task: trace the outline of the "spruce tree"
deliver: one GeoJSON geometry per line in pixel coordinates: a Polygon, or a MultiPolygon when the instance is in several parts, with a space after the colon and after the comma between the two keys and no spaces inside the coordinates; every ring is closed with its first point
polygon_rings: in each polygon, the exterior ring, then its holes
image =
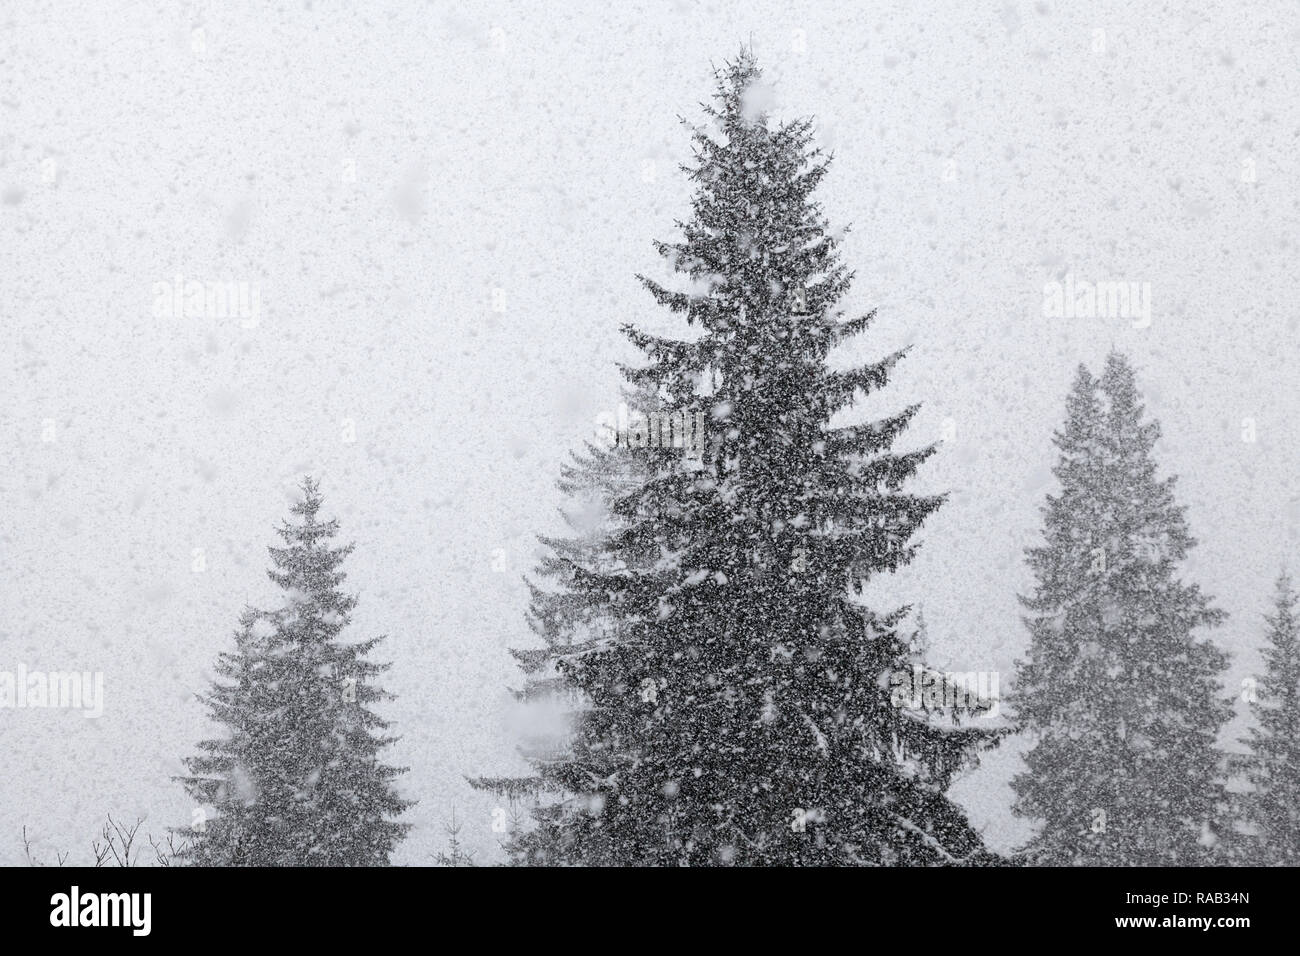
{"type": "Polygon", "coordinates": [[[183,831],[191,842],[186,858],[196,865],[299,866],[384,865],[409,826],[394,820],[411,804],[397,795],[393,780],[405,770],[380,763],[379,751],[397,739],[384,733],[390,725],[371,706],[390,697],[375,680],[388,666],[367,659],[382,637],[351,643],[342,637],[357,599],[340,590],[346,576],[339,568],[353,545],[331,546],[339,522],[317,519],[322,502],[317,484],[308,478],[301,484],[302,499],[290,509],[302,522],[283,522],[278,532],[285,546],[270,548],[270,578],[286,593],[282,607],[270,612],[247,610],[242,617],[234,651],[220,654],[212,691],[204,698],[211,716],[225,733],[199,743],[199,754],[185,761],[191,775],[180,778],[199,807],[194,823],[183,831]]]}
{"type": "Polygon", "coordinates": [[[448,837],[448,848],[444,851],[439,851],[435,859],[438,866],[447,867],[471,867],[475,865],[473,861],[473,852],[465,850],[460,839],[460,833],[463,828],[463,824],[457,820],[454,806],[450,823],[444,827],[448,837]]]}
{"type": "Polygon", "coordinates": [[[638,416],[630,447],[581,457],[560,487],[597,486],[609,496],[609,522],[554,542],[534,587],[530,622],[546,647],[518,653],[531,690],[557,695],[573,707],[572,734],[532,753],[533,777],[477,781],[508,796],[543,793],[529,841],[529,861],[599,864],[948,864],[992,861],[961,810],[944,795],[953,775],[996,736],[984,729],[927,719],[890,704],[889,676],[911,668],[903,609],[874,611],[861,596],[867,581],[905,564],[917,550],[912,536],[943,499],[901,490],[935,447],[897,453],[891,448],[918,410],[914,405],[879,421],[832,426],[831,418],[885,385],[902,351],[863,367],[836,372],[826,360],[833,347],[867,328],[871,314],[847,320],[836,307],[852,281],[813,192],[827,172],[827,159],[811,146],[811,121],[772,122],[754,57],[746,51],[718,73],[715,99],[704,107],[713,129],[695,129],[692,215],[679,242],[656,244],[687,291],[641,279],[658,304],[685,318],[694,335],[667,339],[628,325],[624,330],[648,361],[623,373],[657,416],[702,414],[710,439],[698,461],[654,434],[638,416]],[[620,454],[637,462],[621,468],[610,460],[620,454]]]}
{"type": "Polygon", "coordinates": [[[1241,817],[1251,832],[1246,837],[1242,862],[1257,865],[1300,865],[1300,620],[1297,616],[1297,596],[1289,576],[1283,573],[1277,581],[1274,613],[1267,617],[1269,646],[1262,651],[1266,669],[1249,704],[1255,723],[1244,740],[1249,752],[1239,758],[1239,768],[1244,771],[1250,789],[1240,796],[1241,817]]]}
{"type": "Polygon", "coordinates": [[[1068,401],[1066,426],[1056,433],[1058,494],[1049,495],[1044,510],[1044,543],[1026,552],[1037,586],[1023,601],[1031,641],[1013,699],[1019,721],[1035,742],[1025,757],[1027,772],[1014,778],[1015,812],[1042,825],[1027,849],[1030,860],[1055,865],[1183,865],[1207,863],[1217,838],[1226,796],[1216,739],[1232,708],[1219,694],[1227,657],[1198,633],[1224,617],[1197,588],[1179,578],[1179,566],[1193,546],[1182,507],[1174,502],[1175,477],[1158,478],[1153,450],[1161,432],[1158,423],[1145,417],[1131,366],[1120,353],[1111,352],[1100,381],[1081,365],[1068,401]]]}

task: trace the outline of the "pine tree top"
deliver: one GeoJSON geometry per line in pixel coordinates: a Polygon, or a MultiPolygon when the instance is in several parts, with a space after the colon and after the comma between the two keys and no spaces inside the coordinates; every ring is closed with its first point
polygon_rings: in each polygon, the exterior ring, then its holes
{"type": "Polygon", "coordinates": [[[291,513],[302,519],[300,523],[282,521],[276,531],[286,546],[268,548],[274,567],[268,570],[268,576],[292,597],[310,595],[335,614],[346,615],[356,605],[356,599],[339,591],[347,576],[338,568],[355,546],[351,543],[336,547],[329,545],[340,529],[338,520],[321,521],[318,517],[323,502],[318,483],[309,476],[304,478],[300,486],[302,498],[291,506],[291,513]]]}

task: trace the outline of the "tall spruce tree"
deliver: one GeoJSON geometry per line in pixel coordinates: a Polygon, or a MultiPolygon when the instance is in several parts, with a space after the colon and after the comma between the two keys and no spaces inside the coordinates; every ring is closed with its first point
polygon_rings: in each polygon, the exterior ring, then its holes
{"type": "Polygon", "coordinates": [[[1028,549],[1027,560],[1037,579],[1033,594],[1023,599],[1031,642],[1013,698],[1020,723],[1035,741],[1025,758],[1028,772],[1014,778],[1015,812],[1040,822],[1041,828],[1027,848],[1030,859],[1049,864],[1120,865],[1182,865],[1208,863],[1221,826],[1226,795],[1216,737],[1231,713],[1231,704],[1218,696],[1226,655],[1196,633],[1224,618],[1196,586],[1180,580],[1178,567],[1195,543],[1174,497],[1175,477],[1157,478],[1153,450],[1160,433],[1158,423],[1145,418],[1130,363],[1112,351],[1099,381],[1082,365],[1067,403],[1066,426],[1055,434],[1060,492],[1047,497],[1043,545],[1028,549]]]}
{"type": "Polygon", "coordinates": [[[605,527],[553,542],[534,589],[530,621],[546,647],[518,654],[531,690],[555,692],[573,705],[572,733],[561,744],[532,753],[533,777],[477,781],[507,796],[544,792],[526,848],[528,861],[606,864],[948,864],[992,861],[961,810],[944,795],[954,774],[997,735],[967,725],[931,720],[890,704],[889,677],[913,664],[900,625],[908,609],[874,611],[860,598],[866,581],[906,563],[916,551],[912,536],[942,499],[900,490],[934,448],[892,451],[918,407],[875,422],[832,427],[831,418],[884,386],[902,351],[852,371],[833,371],[826,361],[833,346],[866,329],[872,315],[846,320],[835,307],[852,281],[813,193],[828,163],[811,145],[811,121],[769,122],[759,70],[748,50],[736,60],[718,72],[715,99],[704,108],[714,128],[694,130],[693,213],[680,241],[656,246],[690,291],[675,291],[642,277],[653,298],[699,332],[689,339],[662,338],[628,325],[624,330],[649,363],[623,372],[647,403],[628,430],[630,446],[580,458],[560,487],[597,486],[608,495],[610,518],[605,527]],[[702,414],[710,438],[695,462],[661,432],[674,413],[702,414]],[[613,464],[618,455],[636,460],[635,467],[613,464]]]}
{"type": "Polygon", "coordinates": [[[198,755],[185,760],[191,775],[180,778],[200,808],[194,824],[182,831],[191,842],[186,858],[193,864],[227,866],[309,866],[384,865],[409,826],[394,820],[411,804],[397,795],[393,779],[405,771],[379,762],[379,751],[397,739],[383,733],[390,725],[370,708],[390,696],[375,680],[390,665],[371,662],[367,656],[383,638],[351,643],[342,639],[357,599],[340,590],[346,576],[339,568],[353,546],[330,546],[339,528],[337,520],[321,521],[317,516],[322,503],[317,484],[309,478],[301,485],[302,499],[290,509],[302,523],[283,522],[278,532],[285,545],[268,549],[274,566],[267,574],[286,593],[283,607],[270,612],[247,610],[242,617],[234,651],[220,654],[215,684],[204,700],[224,735],[200,742],[198,755]]]}
{"type": "Polygon", "coordinates": [[[1239,797],[1242,820],[1250,830],[1244,841],[1241,862],[1257,865],[1300,865],[1300,619],[1297,615],[1297,596],[1290,577],[1284,572],[1277,581],[1274,613],[1267,617],[1269,645],[1262,652],[1266,670],[1249,705],[1256,724],[1244,740],[1249,752],[1237,759],[1244,773],[1250,789],[1239,797]]]}

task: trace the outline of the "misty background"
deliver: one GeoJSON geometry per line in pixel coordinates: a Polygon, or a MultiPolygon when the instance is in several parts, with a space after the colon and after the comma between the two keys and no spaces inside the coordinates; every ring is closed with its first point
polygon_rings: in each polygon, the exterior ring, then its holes
{"type": "MultiPolygon", "coordinates": [[[[1003,695],[1027,640],[1016,596],[1030,586],[1022,550],[1036,541],[1067,390],[1079,361],[1096,369],[1112,345],[1129,353],[1164,437],[1156,452],[1201,543],[1185,569],[1231,617],[1212,637],[1234,655],[1226,694],[1255,668],[1274,576],[1297,557],[1297,300],[1300,9],[1289,3],[1186,3],[1181,10],[1114,3],[565,3],[545,12],[503,3],[100,3],[75,6],[10,0],[0,21],[0,669],[103,671],[104,716],[88,720],[75,710],[0,710],[0,864],[21,862],[24,823],[39,854],[83,860],[106,812],[154,831],[190,823],[192,805],[173,776],[209,728],[198,700],[244,606],[273,600],[266,551],[301,476],[312,473],[355,551],[344,567],[359,599],[349,637],[379,636],[398,744],[389,750],[414,828],[394,862],[428,864],[454,807],[480,863],[496,859],[492,795],[472,791],[463,777],[523,771],[514,746],[528,720],[507,692],[522,681],[507,648],[534,645],[523,621],[536,534],[559,532],[558,466],[620,401],[616,361],[636,361],[619,323],[681,331],[636,283],[635,272],[668,278],[650,240],[669,240],[688,211],[688,130],[712,89],[711,69],[751,41],[784,117],[812,114],[834,164],[819,194],[857,278],[846,307],[879,310],[874,326],[839,353],[844,365],[913,345],[885,391],[858,407],[866,415],[924,403],[901,448],[948,438],[915,487],[951,495],[922,531],[919,559],[869,589],[877,605],[923,607],[938,668],[1000,671],[1003,695]],[[1151,283],[1152,321],[1044,317],[1044,284],[1065,277],[1151,283]],[[154,283],[184,280],[246,282],[260,293],[259,319],[155,316],[154,283]]],[[[1006,810],[1021,745],[1013,739],[953,789],[993,849],[1010,849],[1028,833],[1006,810]]]]}

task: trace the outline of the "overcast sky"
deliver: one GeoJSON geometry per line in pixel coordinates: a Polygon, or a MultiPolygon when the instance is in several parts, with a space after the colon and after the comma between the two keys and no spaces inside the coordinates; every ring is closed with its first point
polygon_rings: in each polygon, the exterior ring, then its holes
{"type": "MultiPolygon", "coordinates": [[[[919,560],[871,589],[882,605],[923,605],[939,667],[1009,673],[1027,643],[1015,594],[1030,587],[1022,550],[1035,541],[1065,394],[1078,362],[1097,368],[1111,346],[1129,351],[1164,437],[1157,451],[1201,542],[1187,571],[1232,615],[1215,638],[1234,652],[1233,682],[1254,668],[1273,577],[1286,559],[1297,564],[1297,294],[1300,9],[1293,3],[559,3],[551,13],[507,3],[327,3],[8,3],[0,23],[0,668],[103,671],[104,716],[57,710],[0,710],[0,863],[19,862],[24,822],[42,849],[84,855],[101,818],[146,816],[153,831],[190,822],[190,802],[171,777],[207,729],[197,700],[245,605],[271,601],[266,552],[296,479],[311,472],[356,549],[349,562],[356,637],[384,634],[403,783],[416,829],[395,860],[427,863],[454,804],[483,860],[492,854],[491,797],[472,793],[463,777],[522,770],[513,752],[520,723],[506,689],[520,681],[506,648],[530,644],[523,618],[534,534],[557,531],[557,466],[619,400],[615,363],[636,357],[617,332],[626,319],[670,330],[633,274],[665,274],[650,245],[688,213],[686,130],[711,88],[710,69],[751,40],[786,116],[812,114],[835,162],[820,195],[857,278],[846,307],[879,310],[878,323],[842,355],[845,363],[915,346],[871,412],[924,402],[908,443],[949,438],[916,487],[952,494],[925,529],[919,560]],[[1065,278],[1150,283],[1151,322],[1044,316],[1044,285],[1065,278]],[[157,314],[155,284],[235,280],[260,297],[257,319],[157,314]]],[[[1005,850],[1026,832],[1006,815],[1014,744],[957,787],[992,846],[1005,850]]]]}

